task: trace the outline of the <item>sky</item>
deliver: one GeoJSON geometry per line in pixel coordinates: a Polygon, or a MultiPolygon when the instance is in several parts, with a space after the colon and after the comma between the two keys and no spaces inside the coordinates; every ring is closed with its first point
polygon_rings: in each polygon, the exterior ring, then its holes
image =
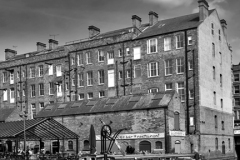
{"type": "MultiPolygon", "coordinates": [[[[5,54],[4,50],[8,48],[11,49],[16,50],[19,55],[37,50],[36,42],[46,43],[48,48],[48,39],[55,38],[51,35],[56,35],[55,39],[59,41],[59,45],[63,45],[67,42],[81,39],[88,38],[88,26],[93,25],[101,29],[101,33],[128,27],[132,25],[131,19],[132,15],[137,15],[142,18],[142,23],[148,23],[148,15],[149,11],[153,11],[159,14],[159,20],[176,17],[198,12],[198,0],[0,0],[0,61],[5,59],[5,54]]],[[[227,35],[228,43],[232,46],[233,64],[238,64],[240,61],[240,0],[207,0],[209,4],[209,9],[217,9],[220,19],[225,19],[227,23],[227,35]]]]}

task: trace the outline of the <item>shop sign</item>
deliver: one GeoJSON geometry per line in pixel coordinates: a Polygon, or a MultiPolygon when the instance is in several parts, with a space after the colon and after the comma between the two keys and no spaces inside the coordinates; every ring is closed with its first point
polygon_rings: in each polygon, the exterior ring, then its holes
{"type": "MultiPolygon", "coordinates": [[[[117,138],[115,139],[141,139],[145,138],[149,139],[160,138],[164,138],[164,133],[138,133],[134,134],[119,134],[117,138]]],[[[96,135],[96,140],[100,140],[100,135],[96,135]]]]}
{"type": "Polygon", "coordinates": [[[234,134],[240,134],[240,130],[234,130],[234,134]]]}
{"type": "Polygon", "coordinates": [[[183,137],[185,136],[185,131],[170,131],[170,136],[174,136],[183,137]]]}

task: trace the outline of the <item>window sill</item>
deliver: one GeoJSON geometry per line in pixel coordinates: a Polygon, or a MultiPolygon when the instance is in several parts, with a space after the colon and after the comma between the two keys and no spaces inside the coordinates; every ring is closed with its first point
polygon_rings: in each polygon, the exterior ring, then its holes
{"type": "Polygon", "coordinates": [[[147,78],[151,78],[158,77],[158,75],[156,76],[150,76],[147,78]]]}
{"type": "Polygon", "coordinates": [[[165,52],[170,51],[172,50],[170,49],[168,50],[164,50],[165,52]]]}
{"type": "Polygon", "coordinates": [[[182,49],[184,48],[182,47],[178,48],[176,47],[177,50],[182,49]]]}
{"type": "Polygon", "coordinates": [[[106,83],[100,83],[102,84],[98,84],[98,86],[102,86],[106,83]]]}
{"type": "Polygon", "coordinates": [[[79,88],[83,88],[85,86],[78,86],[79,88]]]}
{"type": "Polygon", "coordinates": [[[165,91],[172,91],[172,89],[165,89],[165,91]]]}
{"type": "Polygon", "coordinates": [[[183,75],[185,73],[183,72],[179,73],[176,74],[178,75],[183,75]]]}
{"type": "Polygon", "coordinates": [[[151,53],[146,53],[149,54],[154,54],[159,52],[149,52],[151,53]]]}
{"type": "Polygon", "coordinates": [[[98,63],[104,63],[104,61],[98,61],[98,63]]]}
{"type": "Polygon", "coordinates": [[[94,63],[88,63],[85,65],[92,65],[94,63]]]}
{"type": "Polygon", "coordinates": [[[94,85],[87,85],[87,87],[92,87],[94,85]]]}
{"type": "Polygon", "coordinates": [[[169,75],[165,75],[165,77],[172,76],[172,74],[167,74],[169,75]]]}

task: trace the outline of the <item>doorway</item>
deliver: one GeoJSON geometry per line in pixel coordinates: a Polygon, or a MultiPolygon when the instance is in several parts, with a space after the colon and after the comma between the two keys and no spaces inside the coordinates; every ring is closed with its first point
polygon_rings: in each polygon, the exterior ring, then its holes
{"type": "Polygon", "coordinates": [[[180,154],[181,152],[181,143],[178,139],[176,142],[175,140],[175,153],[180,154]]]}

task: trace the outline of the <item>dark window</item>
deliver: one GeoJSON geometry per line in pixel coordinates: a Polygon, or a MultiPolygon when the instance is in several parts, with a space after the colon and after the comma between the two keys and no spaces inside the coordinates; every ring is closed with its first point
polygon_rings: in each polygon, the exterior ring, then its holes
{"type": "Polygon", "coordinates": [[[215,138],[215,146],[216,148],[214,149],[218,150],[218,138],[215,138]]]}
{"type": "Polygon", "coordinates": [[[104,62],[104,52],[102,51],[98,51],[98,61],[100,62],[104,62]]]}
{"type": "Polygon", "coordinates": [[[175,112],[174,115],[174,128],[175,130],[179,130],[180,129],[179,118],[179,112],[175,112]]]}
{"type": "Polygon", "coordinates": [[[156,147],[154,148],[158,149],[162,149],[162,142],[161,141],[157,141],[156,143],[155,141],[155,145],[156,147]]]}
{"type": "Polygon", "coordinates": [[[215,45],[216,44],[212,43],[212,56],[215,57],[215,45]]]}
{"type": "Polygon", "coordinates": [[[88,140],[84,140],[84,146],[83,150],[88,151],[89,149],[89,141],[88,140]]]}
{"type": "Polygon", "coordinates": [[[218,128],[218,124],[217,115],[214,116],[215,128],[218,128]]]}
{"type": "Polygon", "coordinates": [[[135,70],[134,71],[135,76],[134,74],[135,79],[136,78],[141,77],[141,65],[137,65],[135,66],[134,67],[135,70]]]}
{"type": "Polygon", "coordinates": [[[239,74],[234,74],[234,81],[239,82],[239,74]]]}
{"type": "Polygon", "coordinates": [[[151,153],[151,143],[147,141],[141,141],[139,144],[139,151],[148,151],[146,152],[151,153]]]}
{"type": "Polygon", "coordinates": [[[225,143],[226,142],[222,141],[222,154],[225,154],[225,143]]]}
{"type": "Polygon", "coordinates": [[[81,73],[77,76],[80,76],[78,77],[79,83],[78,81],[79,85],[80,86],[84,86],[84,77],[83,73],[81,73]]]}
{"type": "Polygon", "coordinates": [[[31,97],[35,97],[36,93],[35,95],[35,85],[31,85],[31,97]]]}
{"type": "Polygon", "coordinates": [[[99,84],[104,84],[104,70],[99,70],[98,72],[99,84]]]}
{"type": "Polygon", "coordinates": [[[39,95],[42,96],[44,95],[44,85],[45,84],[41,83],[39,85],[39,95]]]}
{"type": "Polygon", "coordinates": [[[240,105],[240,98],[235,98],[235,105],[240,105]]]}
{"type": "Polygon", "coordinates": [[[73,150],[73,141],[68,141],[68,148],[69,150],[73,150]]]}
{"type": "Polygon", "coordinates": [[[240,92],[239,85],[235,85],[237,86],[234,86],[234,92],[235,94],[239,94],[240,92]]]}

